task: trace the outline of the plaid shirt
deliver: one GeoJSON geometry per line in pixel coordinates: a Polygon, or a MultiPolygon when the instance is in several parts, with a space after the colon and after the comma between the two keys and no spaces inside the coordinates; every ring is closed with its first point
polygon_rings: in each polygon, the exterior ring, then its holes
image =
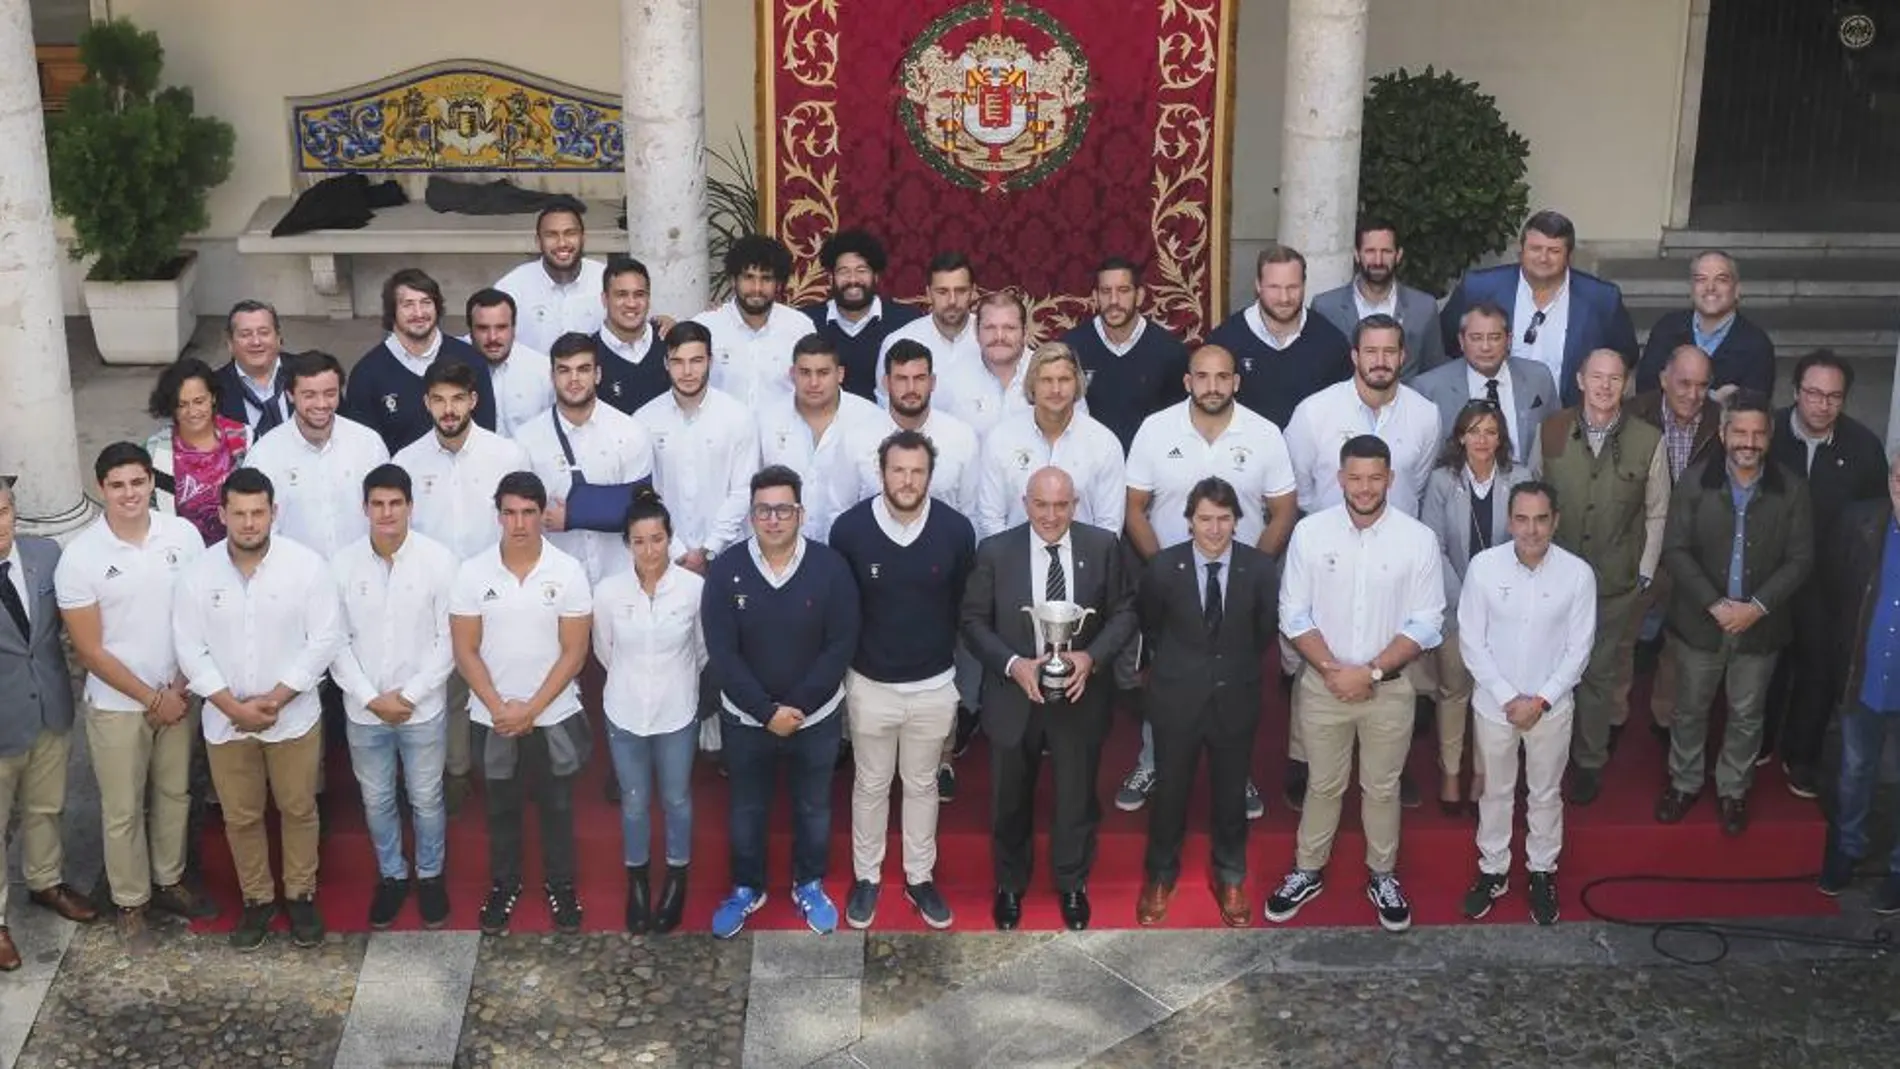
{"type": "Polygon", "coordinates": [[[1686,424],[1678,423],[1669,405],[1665,404],[1661,408],[1663,435],[1672,483],[1679,479],[1694,451],[1695,437],[1699,429],[1701,415],[1699,410],[1696,419],[1686,424]]]}

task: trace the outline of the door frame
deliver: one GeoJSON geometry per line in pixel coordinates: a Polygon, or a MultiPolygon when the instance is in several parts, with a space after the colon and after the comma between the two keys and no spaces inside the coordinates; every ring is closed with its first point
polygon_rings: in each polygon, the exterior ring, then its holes
{"type": "Polygon", "coordinates": [[[1676,131],[1676,143],[1667,224],[1672,230],[1688,226],[1692,204],[1696,157],[1711,0],[1691,0],[1685,30],[1685,47],[1676,131]]]}

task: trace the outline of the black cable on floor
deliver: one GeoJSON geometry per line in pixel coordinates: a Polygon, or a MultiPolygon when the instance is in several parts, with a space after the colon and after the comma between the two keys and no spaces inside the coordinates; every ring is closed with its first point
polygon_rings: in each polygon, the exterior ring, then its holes
{"type": "Polygon", "coordinates": [[[1649,930],[1652,950],[1663,958],[1685,965],[1714,965],[1727,957],[1733,940],[1757,940],[1804,946],[1847,949],[1874,955],[1886,954],[1895,948],[1894,933],[1885,926],[1878,927],[1870,937],[1827,936],[1774,926],[1706,921],[1648,921],[1619,916],[1597,908],[1591,901],[1591,893],[1601,887],[1619,885],[1751,886],[1803,883],[1813,884],[1818,874],[1777,877],[1734,878],[1648,874],[1602,876],[1584,885],[1579,896],[1582,906],[1593,918],[1612,925],[1649,930]],[[1714,944],[1711,953],[1697,957],[1664,945],[1671,938],[1685,940],[1700,939],[1714,944]]]}

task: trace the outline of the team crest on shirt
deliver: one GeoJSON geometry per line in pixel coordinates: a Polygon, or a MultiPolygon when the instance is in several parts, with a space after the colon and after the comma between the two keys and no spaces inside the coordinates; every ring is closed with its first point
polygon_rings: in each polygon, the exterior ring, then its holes
{"type": "Polygon", "coordinates": [[[546,581],[541,586],[540,591],[543,604],[549,606],[554,605],[560,593],[560,585],[553,581],[546,581]]]}
{"type": "Polygon", "coordinates": [[[1085,369],[1083,373],[1084,387],[1085,391],[1091,387],[1094,376],[1095,377],[1096,371],[1092,369],[1085,369]]]}
{"type": "Polygon", "coordinates": [[[367,598],[370,594],[369,585],[367,581],[359,581],[356,591],[358,598],[367,598]]]}
{"type": "Polygon", "coordinates": [[[881,564],[874,562],[869,565],[869,576],[873,579],[878,579],[881,575],[881,564]]]}
{"type": "Polygon", "coordinates": [[[777,448],[782,451],[787,447],[789,435],[789,431],[785,429],[781,429],[777,431],[775,438],[777,448]]]}
{"type": "Polygon", "coordinates": [[[1324,568],[1328,571],[1332,571],[1337,570],[1338,562],[1338,553],[1328,552],[1321,555],[1321,562],[1324,568]]]}
{"type": "Polygon", "coordinates": [[[299,485],[300,479],[300,469],[294,467],[287,470],[285,478],[286,483],[290,486],[295,486],[299,485]]]}
{"type": "Polygon", "coordinates": [[[168,567],[175,568],[180,564],[180,555],[179,550],[175,547],[166,547],[164,554],[164,559],[168,567]]]}
{"type": "Polygon", "coordinates": [[[399,406],[399,399],[397,394],[394,393],[384,394],[383,402],[387,411],[392,414],[397,413],[399,406]]]}
{"type": "Polygon", "coordinates": [[[1031,462],[1031,455],[1028,449],[1016,449],[1012,457],[1013,461],[1020,471],[1027,471],[1031,462]]]}
{"type": "Polygon", "coordinates": [[[1251,455],[1251,450],[1243,445],[1232,446],[1231,454],[1233,466],[1236,470],[1244,469],[1251,455]]]}
{"type": "Polygon", "coordinates": [[[613,397],[617,399],[622,398],[622,383],[616,379],[610,385],[610,391],[613,397]]]}
{"type": "Polygon", "coordinates": [[[1241,360],[1241,370],[1243,374],[1251,374],[1254,369],[1254,357],[1243,357],[1241,360]]]}
{"type": "Polygon", "coordinates": [[[665,451],[667,443],[667,434],[663,431],[658,431],[651,434],[651,440],[656,451],[665,451]]]}
{"type": "Polygon", "coordinates": [[[209,590],[209,603],[211,608],[215,610],[223,608],[227,599],[227,593],[225,589],[221,587],[216,587],[209,590]]]}
{"type": "Polygon", "coordinates": [[[434,489],[436,478],[434,475],[426,475],[422,480],[421,492],[425,495],[432,495],[434,489]]]}
{"type": "Polygon", "coordinates": [[[742,611],[746,609],[748,600],[747,595],[743,593],[739,593],[734,596],[735,609],[742,611]]]}

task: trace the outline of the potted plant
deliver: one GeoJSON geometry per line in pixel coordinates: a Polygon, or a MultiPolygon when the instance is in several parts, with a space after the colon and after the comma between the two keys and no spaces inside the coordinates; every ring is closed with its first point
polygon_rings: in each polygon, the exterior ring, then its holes
{"type": "Polygon", "coordinates": [[[71,90],[64,113],[49,118],[48,147],[54,209],[69,219],[76,237],[69,252],[75,260],[94,258],[83,290],[101,356],[108,363],[164,364],[173,361],[189,341],[195,325],[196,254],[182,249],[184,236],[207,226],[206,194],[230,174],[234,137],[231,126],[217,119],[196,116],[189,88],[158,88],[164,52],[156,36],[123,19],[94,24],[81,34],[78,45],[86,77],[71,90]]]}

